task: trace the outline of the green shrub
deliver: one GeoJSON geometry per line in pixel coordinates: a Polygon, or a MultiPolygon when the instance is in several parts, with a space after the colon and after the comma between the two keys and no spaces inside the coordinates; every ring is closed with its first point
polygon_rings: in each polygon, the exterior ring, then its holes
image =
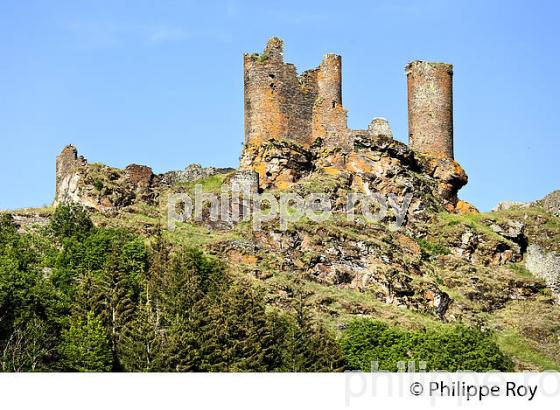
{"type": "Polygon", "coordinates": [[[67,238],[74,237],[80,239],[87,237],[93,231],[93,224],[89,215],[85,209],[81,205],[69,203],[59,205],[50,219],[49,227],[54,236],[60,240],[67,238]]]}
{"type": "Polygon", "coordinates": [[[450,253],[449,248],[443,245],[436,243],[430,242],[422,238],[418,238],[417,242],[421,249],[423,255],[427,257],[431,256],[446,255],[450,253]]]}
{"type": "Polygon", "coordinates": [[[69,329],[63,333],[63,339],[60,348],[60,353],[62,357],[62,361],[66,368],[74,371],[87,372],[111,371],[112,367],[112,354],[109,342],[101,320],[89,311],[85,319],[73,319],[69,329]]]}
{"type": "Polygon", "coordinates": [[[94,185],[93,183],[95,189],[98,191],[101,191],[103,189],[104,185],[102,181],[98,179],[99,180],[95,180],[94,185]]]}
{"type": "Polygon", "coordinates": [[[426,362],[426,370],[455,371],[465,370],[478,372],[495,370],[502,371],[510,371],[513,367],[511,360],[499,349],[492,334],[461,325],[450,326],[441,330],[413,332],[390,326],[383,323],[366,319],[359,319],[350,323],[345,330],[341,339],[341,345],[350,369],[370,371],[373,362],[378,362],[378,370],[398,371],[398,362],[414,361],[418,367],[419,361],[426,362]]]}
{"type": "Polygon", "coordinates": [[[10,214],[0,214],[0,244],[5,244],[5,243],[13,241],[16,236],[17,238],[17,227],[14,222],[13,216],[10,214]]]}

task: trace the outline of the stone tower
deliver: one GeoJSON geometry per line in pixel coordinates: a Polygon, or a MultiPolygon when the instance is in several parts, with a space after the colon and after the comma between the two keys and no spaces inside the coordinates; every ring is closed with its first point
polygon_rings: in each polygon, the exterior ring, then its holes
{"type": "Polygon", "coordinates": [[[451,64],[421,61],[414,61],[405,66],[408,84],[408,111],[409,133],[409,146],[414,150],[434,156],[453,159],[453,119],[452,80],[453,70],[451,64]]]}
{"type": "Polygon", "coordinates": [[[341,57],[333,54],[327,54],[319,67],[306,71],[299,76],[294,65],[283,62],[283,41],[273,36],[268,42],[262,54],[244,54],[244,61],[245,141],[245,145],[258,145],[269,139],[287,139],[306,146],[313,144],[318,137],[330,144],[340,145],[347,138],[346,113],[342,105],[341,78],[341,57]]]}
{"type": "Polygon", "coordinates": [[[347,132],[347,113],[342,104],[342,57],[334,54],[327,54],[320,65],[317,70],[317,97],[314,104],[313,115],[312,140],[319,138],[323,139],[327,145],[336,146],[342,142],[347,132]]]}
{"type": "Polygon", "coordinates": [[[78,149],[72,145],[66,145],[56,159],[56,197],[58,198],[63,183],[81,167],[87,163],[87,162],[83,156],[78,156],[78,149]]]}

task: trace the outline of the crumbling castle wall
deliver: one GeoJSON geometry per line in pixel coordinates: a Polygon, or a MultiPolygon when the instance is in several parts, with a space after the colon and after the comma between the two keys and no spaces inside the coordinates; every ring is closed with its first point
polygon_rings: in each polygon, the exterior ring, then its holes
{"type": "MultiPolygon", "coordinates": [[[[283,63],[283,41],[275,37],[269,40],[262,54],[244,54],[245,114],[245,146],[260,145],[269,140],[290,140],[305,147],[311,146],[319,139],[328,147],[352,148],[355,135],[362,135],[364,130],[348,130],[347,125],[347,113],[342,104],[342,61],[340,56],[328,53],[317,68],[309,70],[298,76],[294,64],[283,63]]],[[[445,159],[453,159],[453,140],[452,65],[444,63],[413,61],[406,66],[408,84],[409,146],[418,152],[445,159]]],[[[392,136],[388,122],[376,117],[367,130],[371,136],[392,136]]]]}
{"type": "Polygon", "coordinates": [[[87,208],[105,212],[111,212],[138,202],[151,203],[154,199],[153,186],[157,179],[150,167],[134,164],[129,165],[123,170],[106,166],[101,164],[89,164],[83,156],[78,156],[78,151],[73,145],[67,145],[56,159],[56,194],[53,206],[68,202],[77,203],[87,208]]]}
{"type": "Polygon", "coordinates": [[[379,117],[375,117],[371,122],[368,127],[368,132],[370,136],[375,137],[382,137],[393,138],[393,134],[388,122],[385,118],[379,117]]]}
{"type": "Polygon", "coordinates": [[[320,65],[317,70],[317,82],[318,94],[314,104],[313,114],[312,137],[313,142],[319,137],[329,146],[348,145],[347,113],[342,104],[342,61],[340,56],[333,54],[327,54],[320,65]]]}
{"type": "Polygon", "coordinates": [[[58,198],[61,193],[60,190],[64,183],[67,184],[69,178],[76,173],[79,168],[87,164],[86,160],[83,156],[78,157],[78,151],[74,145],[67,145],[62,150],[56,159],[56,197],[58,198]]]}
{"type": "Polygon", "coordinates": [[[408,83],[408,112],[409,134],[409,146],[416,151],[445,158],[453,159],[453,118],[452,85],[453,68],[450,64],[420,61],[413,61],[405,67],[408,83]]]}
{"type": "Polygon", "coordinates": [[[341,57],[333,54],[326,55],[320,67],[306,71],[299,76],[294,65],[283,62],[283,41],[277,38],[272,38],[268,42],[262,54],[248,54],[244,55],[245,113],[245,145],[260,144],[270,139],[280,140],[285,139],[307,146],[312,145],[318,137],[336,144],[341,144],[340,135],[346,135],[346,112],[342,105],[341,78],[341,57]]]}

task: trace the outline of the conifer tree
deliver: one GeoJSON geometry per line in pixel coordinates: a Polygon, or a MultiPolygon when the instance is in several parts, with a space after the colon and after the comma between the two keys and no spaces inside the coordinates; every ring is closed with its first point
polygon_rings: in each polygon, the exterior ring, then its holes
{"type": "Polygon", "coordinates": [[[144,297],[137,307],[133,320],[126,324],[121,334],[119,346],[119,360],[122,366],[125,371],[140,371],[149,372],[164,371],[163,365],[164,361],[163,352],[163,332],[158,315],[153,306],[153,302],[150,295],[149,284],[146,284],[146,289],[144,297]]]}
{"type": "Polygon", "coordinates": [[[63,333],[63,340],[60,349],[60,353],[62,357],[62,362],[68,370],[86,372],[110,371],[112,367],[113,356],[107,336],[101,320],[93,312],[89,312],[85,319],[74,317],[71,321],[70,328],[63,333]]]}
{"type": "Polygon", "coordinates": [[[287,349],[287,370],[295,372],[320,372],[338,370],[343,369],[343,361],[342,354],[334,338],[313,316],[309,299],[312,294],[303,287],[303,282],[300,278],[296,278],[294,282],[292,301],[294,323],[288,330],[286,343],[287,349]]]}

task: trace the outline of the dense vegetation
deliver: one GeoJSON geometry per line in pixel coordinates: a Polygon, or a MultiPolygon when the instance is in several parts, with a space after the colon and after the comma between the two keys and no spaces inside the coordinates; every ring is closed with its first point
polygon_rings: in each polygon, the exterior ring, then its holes
{"type": "Polygon", "coordinates": [[[57,209],[46,228],[21,234],[9,215],[0,215],[0,365],[2,371],[338,371],[348,369],[370,370],[370,360],[379,360],[381,369],[395,370],[398,360],[425,360],[430,369],[453,370],[510,370],[512,364],[498,349],[491,335],[460,326],[436,333],[426,332],[408,332],[365,319],[351,322],[339,338],[316,319],[303,287],[294,279],[290,291],[291,305],[280,311],[266,305],[263,292],[253,280],[231,276],[222,262],[193,248],[172,246],[159,235],[146,239],[120,229],[95,228],[85,210],[75,206],[62,206],[57,209]]]}
{"type": "Polygon", "coordinates": [[[372,363],[376,363],[379,370],[395,371],[398,367],[398,361],[412,361],[418,370],[421,362],[425,362],[425,370],[438,371],[490,371],[494,370],[513,371],[513,364],[510,359],[501,352],[494,341],[492,334],[459,325],[432,332],[420,331],[414,332],[388,326],[384,323],[363,319],[357,319],[350,323],[345,330],[341,339],[341,345],[347,359],[349,369],[368,371],[372,368],[372,363]]]}

